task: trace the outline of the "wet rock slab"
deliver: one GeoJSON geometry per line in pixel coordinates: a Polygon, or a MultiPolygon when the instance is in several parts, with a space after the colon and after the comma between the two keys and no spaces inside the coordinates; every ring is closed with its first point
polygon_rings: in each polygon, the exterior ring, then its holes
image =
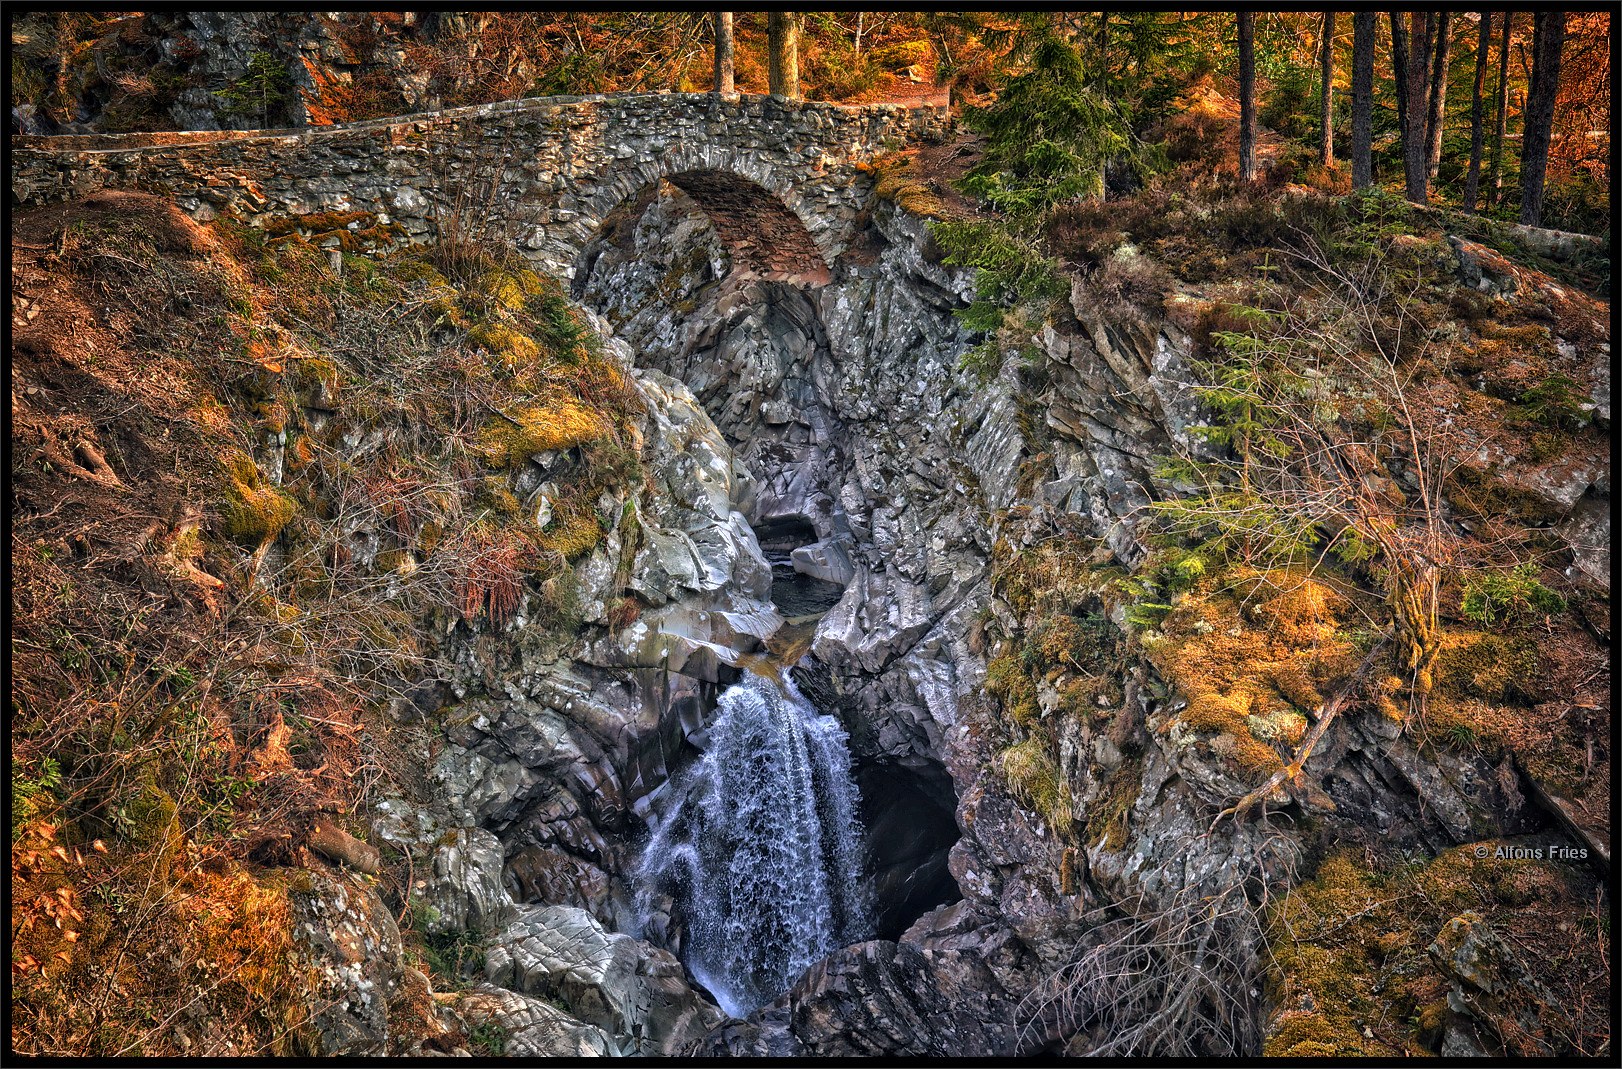
{"type": "Polygon", "coordinates": [[[524,908],[512,925],[500,934],[486,954],[486,976],[492,984],[528,996],[564,999],[579,1019],[603,1030],[627,1051],[648,1055],[669,1055],[718,1024],[726,1015],[686,982],[681,964],[673,955],[627,935],[606,931],[598,920],[582,908],[549,905],[524,908]]]}

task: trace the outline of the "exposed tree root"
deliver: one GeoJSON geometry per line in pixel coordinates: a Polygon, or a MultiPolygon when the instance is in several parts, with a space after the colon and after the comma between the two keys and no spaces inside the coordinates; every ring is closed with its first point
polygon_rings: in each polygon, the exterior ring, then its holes
{"type": "Polygon", "coordinates": [[[1299,777],[1306,762],[1325,733],[1349,698],[1366,676],[1391,637],[1389,633],[1376,642],[1351,676],[1323,705],[1316,723],[1303,742],[1295,757],[1269,777],[1266,782],[1240,799],[1234,806],[1220,812],[1210,825],[1207,834],[1211,834],[1225,817],[1232,816],[1236,824],[1242,823],[1251,809],[1264,802],[1278,787],[1299,777]]]}
{"type": "Polygon", "coordinates": [[[52,440],[48,439],[29,456],[31,461],[45,460],[55,468],[71,476],[93,482],[108,488],[119,487],[123,485],[103,459],[87,447],[87,443],[80,442],[78,451],[88,464],[95,465],[95,459],[100,459],[100,467],[88,467],[69,457],[52,440]]]}

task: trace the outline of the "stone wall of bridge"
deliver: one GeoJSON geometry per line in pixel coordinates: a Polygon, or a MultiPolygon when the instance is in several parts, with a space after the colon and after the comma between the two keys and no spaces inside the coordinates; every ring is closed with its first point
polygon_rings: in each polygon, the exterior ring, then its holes
{"type": "Polygon", "coordinates": [[[829,266],[849,244],[871,204],[872,182],[861,165],[910,142],[946,138],[953,123],[946,107],[847,106],[744,94],[654,94],[532,98],[365,123],[282,132],[228,132],[12,138],[11,203],[14,209],[84,196],[103,188],[136,189],[169,196],[200,221],[228,213],[254,226],[285,229],[291,220],[333,246],[369,248],[431,239],[437,221],[511,240],[544,270],[569,278],[581,251],[613,209],[659,179],[669,179],[729,220],[725,228],[742,245],[767,246],[765,260],[793,272],[815,259],[829,266]],[[789,214],[804,231],[789,237],[789,214]],[[751,220],[750,199],[760,207],[751,220]]]}

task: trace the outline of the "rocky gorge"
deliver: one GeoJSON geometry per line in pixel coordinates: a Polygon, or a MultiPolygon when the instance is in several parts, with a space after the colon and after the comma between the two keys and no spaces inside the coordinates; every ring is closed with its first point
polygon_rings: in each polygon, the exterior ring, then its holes
{"type": "MultiPolygon", "coordinates": [[[[157,436],[103,410],[65,431],[52,397],[110,389],[106,368],[53,337],[72,316],[50,301],[79,263],[88,288],[117,266],[73,250],[67,211],[111,232],[133,220],[157,235],[145,251],[241,288],[242,348],[217,399],[185,410],[240,451],[197,515],[142,499],[161,521],[124,562],[203,615],[221,587],[271,620],[251,664],[283,680],[315,640],[293,625],[337,575],[374,579],[384,605],[432,577],[458,523],[494,541],[452,560],[424,603],[377,618],[370,642],[419,652],[391,663],[354,732],[399,746],[399,772],[338,807],[346,832],[405,876],[395,904],[358,847],[325,847],[294,819],[279,846],[267,830],[244,861],[285,877],[306,1050],[324,1055],[443,1054],[478,1034],[507,1055],[859,1055],[1588,1053],[1589,1014],[1494,930],[1556,923],[1587,936],[1609,887],[1609,311],[1506,238],[1499,249],[1421,224],[1389,245],[1424,286],[1431,331],[1450,345],[1430,366],[1425,402],[1477,433],[1448,486],[1445,522],[1519,548],[1561,598],[1501,635],[1471,624],[1456,588],[1427,722],[1397,668],[1368,673],[1388,617],[1378,582],[1350,571],[1203,564],[1169,551],[1155,506],[1196,493],[1163,458],[1220,456],[1202,376],[1237,285],[1151,273],[1160,250],[1113,240],[1043,323],[994,338],[992,366],[971,359],[984,338],[955,314],[976,298],[974,272],[951,264],[918,204],[882,195],[883,167],[844,176],[865,203],[821,261],[783,266],[746,242],[764,187],[694,179],[685,163],[599,204],[566,280],[507,263],[458,279],[387,250],[324,243],[348,223],[311,216],[267,253],[256,228],[144,194],[107,192],[34,211],[20,255],[13,413],[35,468],[22,483],[29,525],[72,483],[111,494],[179,494],[150,460],[157,436]],[[703,881],[648,878],[644,852],[675,816],[706,755],[724,753],[717,720],[751,686],[797,697],[848,748],[852,849],[807,832],[858,887],[816,952],[730,1017],[695,967],[703,881]],[[294,268],[379,321],[372,344],[338,345],[313,309],[263,299],[294,268]],[[496,369],[444,380],[472,400],[448,433],[402,397],[452,347],[496,369]],[[403,947],[401,920],[426,939],[483,957],[441,992],[403,947]],[[1498,435],[1558,379],[1554,417],[1498,435]],[[1287,763],[1292,773],[1254,814],[1234,804],[1287,763]],[[369,507],[345,504],[365,474],[369,507]],[[400,287],[367,306],[384,274],[400,287]],[[544,562],[519,560],[515,531],[544,562]],[[1154,281],[1123,300],[1120,279],[1154,281]]],[[[314,766],[273,740],[311,707],[254,708],[235,745],[259,784],[314,766]]],[[[1371,492],[1404,501],[1425,474],[1390,448],[1357,471],[1371,492]]],[[[1285,191],[1255,210],[1276,220],[1332,210],[1323,195],[1285,191]]],[[[104,287],[87,320],[116,338],[142,337],[104,287]]],[[[832,760],[798,763],[829,799],[832,760]]],[[[86,831],[144,824],[87,815],[86,831]]],[[[1206,227],[1219,206],[1192,210],[1181,225],[1206,227]]],[[[166,1025],[198,1044],[206,1023],[166,1025]]],[[[776,201],[773,227],[797,223],[776,201]]]]}
{"type": "MultiPolygon", "coordinates": [[[[1256,1049],[1271,1034],[1302,1036],[1300,1008],[1223,986],[1262,973],[1268,933],[1250,918],[1253,900],[1284,892],[1330,843],[1364,842],[1369,828],[1423,857],[1502,837],[1564,836],[1605,858],[1605,835],[1540,797],[1522,768],[1416,744],[1376,707],[1348,716],[1288,798],[1289,822],[1206,828],[1247,783],[1221,745],[1208,747],[1176,716],[1189,703],[1151,657],[1122,656],[1131,605],[1106,580],[1152,556],[1139,531],[1149,502],[1166,491],[1152,464],[1203,420],[1188,364],[1193,341],[1172,319],[1111,321],[1078,283],[1070,321],[1037,335],[1047,380],[1041,395],[1014,362],[985,383],[963,376],[958,363],[973,340],[950,313],[971,297],[971,277],[940,262],[924,220],[887,204],[872,221],[875,253],[818,287],[761,279],[735,264],[702,207],[668,184],[626,225],[585,248],[573,292],[652,400],[645,450],[663,491],[654,507],[639,506],[640,540],[628,585],[647,604],[632,627],[594,639],[592,628],[550,649],[532,645],[520,614],[486,654],[457,653],[457,721],[434,772],[470,835],[495,833],[482,884],[438,883],[443,915],[488,918],[490,980],[528,997],[562,992],[559,923],[573,923],[664,963],[668,995],[647,1014],[581,1018],[648,1053],[997,1055],[1063,1047],[1073,1054],[1153,1044],[1129,1008],[1147,992],[1119,987],[1135,940],[1162,947],[1143,988],[1192,991],[1173,1020],[1208,1051],[1256,1049]],[[632,908],[640,833],[672,773],[699,756],[722,690],[773,662],[848,730],[876,939],[830,953],[769,1006],[730,1022],[677,966],[692,918],[672,899],[649,916],[632,908]],[[1055,729],[1054,767],[1073,808],[1057,815],[1016,771],[988,671],[987,629],[1019,635],[1027,608],[996,574],[1011,552],[1042,552],[1057,537],[1104,581],[1082,579],[1071,613],[1095,620],[1116,675],[1098,681],[1092,709],[1055,729]],[[823,612],[783,622],[782,587],[812,579],[824,590],[823,612]],[[1227,974],[1196,984],[1203,945],[1227,974]],[[1189,903],[1218,903],[1204,920],[1189,903]],[[1072,813],[1085,837],[1059,826],[1072,813]]],[[[1257,588],[1258,616],[1234,616],[1228,634],[1313,625],[1275,575],[1257,588]]],[[[614,531],[576,570],[586,620],[602,618],[617,543],[614,531]]],[[[1491,1019],[1458,1008],[1434,1025],[1441,1043],[1487,1047],[1491,1019]]],[[[1578,561],[1596,559],[1576,494],[1563,521],[1578,561]]],[[[1574,375],[1607,405],[1603,349],[1574,375]]],[[[1037,684],[1044,717],[1065,710],[1064,680],[1037,684]]],[[[1603,468],[1584,468],[1588,496],[1609,492],[1603,468]]],[[[1593,877],[1579,864],[1567,878],[1586,887],[1593,877]]]]}

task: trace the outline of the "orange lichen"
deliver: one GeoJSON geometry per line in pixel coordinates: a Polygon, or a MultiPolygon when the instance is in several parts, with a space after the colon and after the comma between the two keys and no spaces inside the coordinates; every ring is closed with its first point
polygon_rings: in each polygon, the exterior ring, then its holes
{"type": "Polygon", "coordinates": [[[1276,769],[1283,763],[1276,747],[1298,743],[1305,733],[1305,716],[1322,707],[1325,687],[1350,671],[1357,652],[1350,641],[1338,634],[1339,618],[1349,610],[1349,600],[1314,578],[1282,570],[1266,572],[1242,571],[1221,592],[1189,594],[1162,623],[1162,636],[1144,647],[1163,677],[1189,698],[1180,718],[1187,727],[1215,736],[1209,741],[1216,752],[1234,761],[1248,776],[1259,777],[1276,769]]]}
{"type": "Polygon", "coordinates": [[[512,467],[523,464],[532,454],[568,448],[599,437],[608,432],[610,425],[606,415],[576,399],[566,397],[520,410],[506,419],[491,423],[480,432],[479,441],[486,460],[494,467],[512,467]]]}

